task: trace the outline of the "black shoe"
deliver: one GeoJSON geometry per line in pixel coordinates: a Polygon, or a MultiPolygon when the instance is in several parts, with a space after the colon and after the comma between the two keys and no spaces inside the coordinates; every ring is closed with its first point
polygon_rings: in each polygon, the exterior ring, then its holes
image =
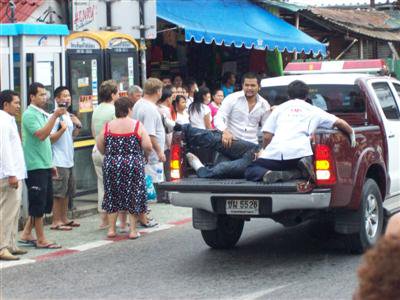
{"type": "Polygon", "coordinates": [[[295,170],[275,171],[267,171],[263,177],[263,182],[268,183],[284,182],[300,178],[302,176],[301,175],[300,171],[295,169],[295,170]]]}
{"type": "Polygon", "coordinates": [[[297,164],[298,167],[301,171],[303,177],[307,179],[311,179],[314,183],[316,179],[313,162],[313,156],[308,156],[300,159],[297,164]]]}

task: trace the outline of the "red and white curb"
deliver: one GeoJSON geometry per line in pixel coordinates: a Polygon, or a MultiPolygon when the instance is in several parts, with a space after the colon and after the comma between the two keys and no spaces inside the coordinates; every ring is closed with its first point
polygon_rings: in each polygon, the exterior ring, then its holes
{"type": "MultiPolygon", "coordinates": [[[[63,249],[56,251],[37,256],[32,258],[26,259],[22,259],[15,261],[0,261],[0,270],[3,269],[15,266],[24,265],[56,258],[93,249],[107,245],[117,242],[123,241],[128,239],[127,235],[120,235],[116,237],[116,238],[91,242],[77,246],[63,249]]],[[[177,221],[171,222],[166,224],[162,224],[155,227],[139,230],[139,234],[146,235],[154,232],[166,230],[171,228],[191,222],[192,218],[188,218],[177,221]]]]}

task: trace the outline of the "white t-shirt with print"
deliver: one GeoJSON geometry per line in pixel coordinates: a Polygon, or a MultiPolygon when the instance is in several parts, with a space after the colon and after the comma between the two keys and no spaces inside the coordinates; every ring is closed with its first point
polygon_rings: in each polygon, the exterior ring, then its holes
{"type": "Polygon", "coordinates": [[[211,111],[209,107],[207,105],[203,104],[202,103],[200,112],[194,111],[190,111],[189,114],[190,124],[194,127],[202,129],[206,129],[204,119],[205,116],[208,115],[210,116],[210,122],[211,120],[211,111]]]}
{"type": "Polygon", "coordinates": [[[332,128],[338,118],[334,115],[330,114],[315,106],[309,104],[303,100],[297,99],[293,99],[282,104],[275,108],[263,126],[262,131],[274,134],[270,143],[261,153],[260,158],[276,160],[288,160],[313,155],[310,138],[311,134],[319,127],[332,128]]]}

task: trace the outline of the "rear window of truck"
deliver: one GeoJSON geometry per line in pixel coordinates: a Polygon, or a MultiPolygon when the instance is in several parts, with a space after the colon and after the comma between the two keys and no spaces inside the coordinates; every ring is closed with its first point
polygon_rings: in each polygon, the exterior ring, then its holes
{"type": "MultiPolygon", "coordinates": [[[[330,113],[344,113],[365,112],[365,103],[360,90],[358,86],[354,85],[325,85],[309,85],[310,90],[308,102],[330,113]]],[[[289,98],[287,92],[287,86],[272,86],[268,87],[263,87],[259,93],[272,105],[278,105],[290,99],[289,98]]]]}

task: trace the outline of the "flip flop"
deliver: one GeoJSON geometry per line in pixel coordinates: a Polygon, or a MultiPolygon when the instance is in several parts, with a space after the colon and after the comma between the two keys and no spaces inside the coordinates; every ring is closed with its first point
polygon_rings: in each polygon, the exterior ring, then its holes
{"type": "Polygon", "coordinates": [[[68,231],[72,230],[72,227],[64,225],[58,225],[54,227],[50,227],[51,230],[68,231]]]}
{"type": "Polygon", "coordinates": [[[137,235],[133,237],[130,235],[129,234],[128,239],[133,240],[137,239],[142,236],[141,235],[138,231],[137,234],[137,235]]]}
{"type": "Polygon", "coordinates": [[[21,245],[28,246],[36,246],[36,244],[37,240],[22,240],[22,239],[18,241],[21,245]]]}
{"type": "Polygon", "coordinates": [[[75,227],[80,227],[80,224],[76,222],[73,220],[72,220],[68,222],[62,225],[66,226],[75,227]]]}
{"type": "Polygon", "coordinates": [[[62,248],[62,246],[55,243],[48,243],[50,244],[46,244],[45,246],[40,246],[36,245],[36,248],[39,249],[58,249],[62,248]]]}

